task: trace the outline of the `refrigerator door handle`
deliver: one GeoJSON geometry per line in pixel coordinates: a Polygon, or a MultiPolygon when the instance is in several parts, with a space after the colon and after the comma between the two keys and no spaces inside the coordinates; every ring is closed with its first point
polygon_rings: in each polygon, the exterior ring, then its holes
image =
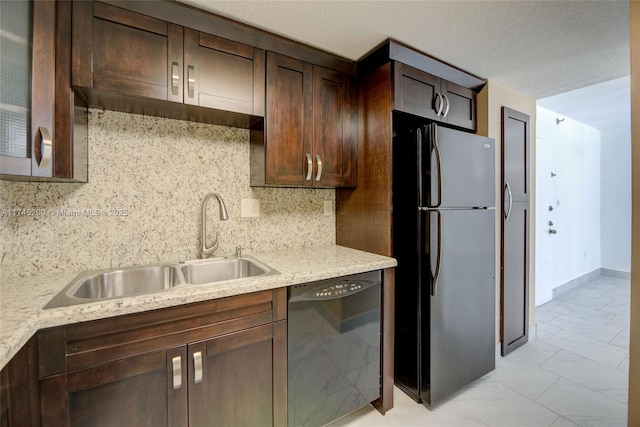
{"type": "MultiPolygon", "coordinates": [[[[440,152],[438,146],[438,140],[437,125],[433,124],[432,123],[431,128],[430,140],[432,147],[433,152],[434,150],[436,160],[437,178],[437,203],[431,204],[430,207],[435,208],[439,208],[441,205],[442,183],[442,178],[441,163],[440,152]]],[[[433,180],[433,173],[432,178],[433,180]]]]}
{"type": "Polygon", "coordinates": [[[510,214],[512,207],[512,203],[513,203],[511,190],[508,181],[506,181],[505,188],[506,194],[508,194],[509,198],[508,210],[505,214],[505,223],[508,222],[510,214]]]}
{"type": "MultiPolygon", "coordinates": [[[[441,263],[441,237],[442,233],[441,226],[441,214],[439,210],[426,212],[429,217],[432,213],[436,213],[437,234],[436,243],[437,244],[436,253],[435,270],[431,269],[431,291],[430,289],[431,296],[436,296],[441,263]]],[[[430,239],[426,239],[426,244],[431,246],[432,239],[428,238],[430,239]]],[[[428,224],[431,224],[430,220],[428,224]]],[[[431,253],[430,249],[429,251],[430,255],[431,253]]]]}
{"type": "MultiPolygon", "coordinates": [[[[422,152],[422,131],[419,127],[416,131],[416,149],[417,157],[416,155],[417,165],[417,178],[418,206],[423,208],[423,166],[422,161],[423,157],[422,152]]],[[[425,134],[427,129],[429,125],[425,128],[425,134]]]]}

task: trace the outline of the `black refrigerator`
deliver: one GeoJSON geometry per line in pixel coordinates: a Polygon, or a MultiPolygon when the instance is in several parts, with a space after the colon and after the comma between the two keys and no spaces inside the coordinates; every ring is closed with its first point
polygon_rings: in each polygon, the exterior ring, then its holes
{"type": "Polygon", "coordinates": [[[393,160],[393,256],[399,261],[396,269],[395,384],[415,400],[430,407],[495,368],[496,303],[495,298],[495,140],[440,126],[434,123],[394,113],[393,160]]]}

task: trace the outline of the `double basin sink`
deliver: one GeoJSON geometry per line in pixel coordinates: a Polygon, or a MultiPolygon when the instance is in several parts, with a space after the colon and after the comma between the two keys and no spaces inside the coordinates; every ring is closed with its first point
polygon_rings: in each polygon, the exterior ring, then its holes
{"type": "Polygon", "coordinates": [[[251,257],[240,258],[219,258],[191,261],[180,263],[166,263],[153,265],[126,267],[117,269],[93,271],[80,274],[43,308],[49,308],[66,306],[129,296],[160,292],[171,288],[195,285],[212,284],[253,277],[258,277],[279,274],[276,270],[251,257]]]}

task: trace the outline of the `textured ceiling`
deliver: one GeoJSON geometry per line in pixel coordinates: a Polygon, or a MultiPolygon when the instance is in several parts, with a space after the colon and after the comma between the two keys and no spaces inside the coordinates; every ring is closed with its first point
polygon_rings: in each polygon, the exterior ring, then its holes
{"type": "Polygon", "coordinates": [[[540,99],[629,75],[629,1],[560,1],[556,0],[518,1],[375,1],[313,0],[309,1],[247,0],[225,1],[201,0],[179,0],[199,8],[356,60],[387,38],[391,37],[483,78],[490,78],[533,98],[540,99]]]}
{"type": "Polygon", "coordinates": [[[602,130],[624,126],[630,129],[630,77],[627,76],[553,96],[537,100],[537,104],[542,107],[596,128],[602,130]]]}

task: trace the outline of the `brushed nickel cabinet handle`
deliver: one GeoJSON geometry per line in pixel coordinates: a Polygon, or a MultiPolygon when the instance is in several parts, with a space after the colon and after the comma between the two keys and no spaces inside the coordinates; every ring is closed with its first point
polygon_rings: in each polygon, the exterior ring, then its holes
{"type": "Polygon", "coordinates": [[[506,181],[505,188],[506,194],[508,194],[509,198],[508,210],[505,214],[504,221],[505,223],[508,222],[512,208],[513,201],[512,198],[512,194],[509,183],[510,182],[506,181]]]}
{"type": "Polygon", "coordinates": [[[36,157],[37,163],[39,168],[46,168],[51,160],[52,156],[52,152],[53,144],[52,139],[47,128],[45,127],[39,127],[38,130],[40,145],[39,149],[40,151],[40,160],[36,157]]]}
{"type": "Polygon", "coordinates": [[[445,118],[447,117],[450,107],[450,103],[449,100],[444,93],[442,95],[444,102],[446,105],[446,106],[443,113],[442,112],[442,117],[445,118]]]}
{"type": "Polygon", "coordinates": [[[444,105],[444,103],[442,95],[438,92],[435,93],[436,97],[434,106],[436,110],[436,116],[440,116],[442,113],[444,105]]]}
{"type": "Polygon", "coordinates": [[[179,70],[179,66],[178,62],[174,61],[173,63],[172,61],[172,91],[173,95],[178,95],[179,84],[180,82],[179,70]]]}
{"type": "Polygon", "coordinates": [[[311,155],[307,153],[306,155],[307,161],[307,174],[305,179],[308,181],[310,181],[312,176],[313,164],[312,160],[311,155]]]}
{"type": "Polygon", "coordinates": [[[189,98],[193,98],[194,97],[195,85],[195,69],[193,65],[189,65],[188,68],[188,94],[189,98]]]}
{"type": "Polygon", "coordinates": [[[317,166],[318,168],[316,176],[316,181],[320,181],[320,180],[322,176],[323,168],[323,164],[320,155],[317,154],[316,156],[317,166]]]}
{"type": "Polygon", "coordinates": [[[195,352],[193,355],[194,365],[194,384],[198,384],[202,382],[203,375],[202,370],[202,354],[199,350],[199,352],[195,352]]]}
{"type": "Polygon", "coordinates": [[[172,358],[173,385],[173,389],[176,390],[180,389],[182,385],[182,378],[181,371],[182,365],[181,356],[177,356],[172,358]]]}

